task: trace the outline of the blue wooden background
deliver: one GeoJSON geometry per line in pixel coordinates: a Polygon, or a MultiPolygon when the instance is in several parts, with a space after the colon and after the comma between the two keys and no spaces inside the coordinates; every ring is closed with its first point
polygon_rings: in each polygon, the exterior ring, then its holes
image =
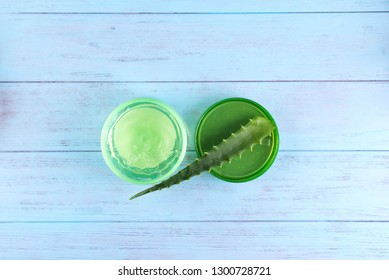
{"type": "Polygon", "coordinates": [[[0,0],[0,259],[389,259],[389,0],[359,1],[355,0],[333,1],[252,1],[248,0],[196,1],[96,1],[0,0]],[[268,109],[278,124],[281,138],[280,151],[272,168],[257,180],[240,184],[227,183],[206,174],[196,177],[182,185],[132,201],[127,198],[145,187],[127,183],[114,176],[104,163],[99,147],[99,136],[105,118],[117,105],[134,97],[156,97],[173,106],[187,122],[189,141],[184,165],[195,158],[193,134],[197,121],[205,109],[218,100],[239,95],[255,100],[268,109]]]}

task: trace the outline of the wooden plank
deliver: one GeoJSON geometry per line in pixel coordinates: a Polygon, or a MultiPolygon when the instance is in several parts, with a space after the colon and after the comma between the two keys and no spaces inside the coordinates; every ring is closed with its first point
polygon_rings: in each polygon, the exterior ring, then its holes
{"type": "Polygon", "coordinates": [[[362,14],[324,14],[283,15],[277,14],[255,15],[240,14],[206,15],[135,15],[95,14],[87,16],[78,14],[58,15],[1,15],[0,20],[1,65],[0,72],[0,81],[146,81],[194,81],[265,80],[387,80],[389,76],[389,62],[387,58],[389,17],[384,13],[362,14]]]}
{"type": "Polygon", "coordinates": [[[87,1],[80,1],[72,0],[63,2],[58,0],[50,1],[38,0],[40,1],[25,1],[0,2],[0,11],[5,12],[113,12],[142,13],[146,12],[157,13],[198,12],[292,12],[343,11],[387,11],[389,4],[388,0],[360,1],[355,0],[333,1],[327,1],[321,0],[317,1],[299,0],[291,2],[287,2],[279,0],[273,1],[266,1],[246,0],[236,1],[232,0],[214,1],[203,1],[175,0],[163,1],[161,0],[147,1],[134,0],[130,1],[105,1],[101,0],[87,1]]]}
{"type": "Polygon", "coordinates": [[[383,223],[266,223],[255,223],[233,222],[231,223],[67,223],[0,224],[0,235],[2,242],[0,243],[1,259],[135,259],[203,259],[207,260],[216,259],[389,259],[389,223],[383,223]]]}
{"type": "MultiPolygon", "coordinates": [[[[256,180],[239,184],[225,182],[205,173],[170,189],[151,194],[132,201],[127,199],[148,186],[129,184],[113,175],[104,162],[100,153],[78,152],[74,153],[0,153],[0,191],[2,199],[0,206],[0,222],[25,221],[166,221],[291,220],[369,220],[389,221],[389,206],[387,202],[389,195],[389,156],[388,152],[280,152],[273,166],[262,176],[256,180]]],[[[195,159],[195,153],[189,152],[183,165],[195,159]]]]}
{"type": "Polygon", "coordinates": [[[378,83],[165,83],[93,83],[89,84],[77,83],[0,84],[0,151],[15,151],[26,150],[30,151],[71,150],[100,150],[100,132],[106,118],[113,109],[123,102],[136,97],[151,97],[160,99],[174,107],[182,116],[187,124],[189,137],[188,150],[194,150],[194,136],[196,125],[204,111],[213,103],[228,97],[239,96],[253,99],[268,109],[277,122],[281,137],[280,150],[389,150],[389,87],[389,83],[378,83]]]}

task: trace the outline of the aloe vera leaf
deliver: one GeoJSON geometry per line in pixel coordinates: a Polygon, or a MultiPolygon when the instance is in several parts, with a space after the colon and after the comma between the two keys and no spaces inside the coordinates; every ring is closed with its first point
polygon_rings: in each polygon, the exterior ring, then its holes
{"type": "Polygon", "coordinates": [[[263,139],[271,134],[275,127],[268,119],[261,117],[255,117],[249,121],[246,125],[241,127],[237,132],[231,134],[227,139],[223,139],[221,143],[215,146],[210,151],[205,152],[203,156],[199,158],[171,177],[164,181],[132,196],[130,200],[146,194],[172,186],[199,174],[204,171],[209,171],[214,167],[220,166],[225,162],[230,162],[234,157],[241,156],[244,151],[252,150],[253,146],[260,144],[263,139]]]}

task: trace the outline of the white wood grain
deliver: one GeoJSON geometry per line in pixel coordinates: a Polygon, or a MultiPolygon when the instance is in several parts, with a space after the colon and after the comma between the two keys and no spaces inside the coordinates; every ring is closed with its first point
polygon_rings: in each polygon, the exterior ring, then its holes
{"type": "Polygon", "coordinates": [[[389,150],[389,83],[377,83],[185,83],[181,84],[161,83],[134,83],[50,84],[45,83],[31,84],[0,84],[0,151],[10,151],[91,150],[99,150],[101,129],[106,118],[113,109],[123,102],[136,97],[151,97],[158,98],[174,107],[182,116],[187,124],[189,137],[188,150],[194,150],[194,134],[196,125],[202,114],[211,104],[227,97],[238,96],[253,99],[267,108],[277,122],[281,137],[280,150],[389,150]]]}
{"type": "Polygon", "coordinates": [[[389,259],[389,223],[246,223],[228,223],[93,223],[13,224],[0,224],[0,249],[1,253],[0,259],[138,259],[203,259],[207,260],[218,259],[389,259]]]}
{"type": "Polygon", "coordinates": [[[360,1],[356,0],[329,1],[323,0],[309,1],[311,0],[284,1],[280,0],[268,1],[247,0],[233,1],[235,0],[212,1],[172,0],[158,0],[148,1],[136,0],[126,1],[116,0],[112,1],[94,0],[81,1],[75,0],[64,1],[56,0],[43,0],[35,1],[24,0],[20,1],[0,1],[0,11],[5,12],[120,12],[118,13],[127,12],[133,13],[144,12],[160,12],[164,13],[179,12],[290,12],[345,11],[388,11],[389,1],[385,0],[360,1]]]}
{"type": "Polygon", "coordinates": [[[389,17],[384,13],[360,14],[351,13],[341,14],[280,14],[256,15],[238,14],[208,15],[137,15],[93,14],[88,16],[79,14],[57,15],[1,15],[0,20],[0,50],[1,56],[0,81],[90,81],[175,81],[282,80],[387,80],[389,76],[389,62],[387,55],[389,44],[387,33],[389,26],[389,17]]]}
{"type": "MultiPolygon", "coordinates": [[[[241,184],[225,182],[205,173],[170,189],[154,193],[132,201],[127,199],[148,186],[129,184],[113,175],[104,162],[100,153],[88,152],[74,153],[0,153],[0,191],[2,199],[0,206],[0,221],[159,221],[270,220],[365,220],[389,221],[389,172],[389,152],[280,152],[273,166],[262,176],[256,180],[241,184]]],[[[194,159],[196,155],[192,152],[187,154],[184,164],[194,159]]]]}

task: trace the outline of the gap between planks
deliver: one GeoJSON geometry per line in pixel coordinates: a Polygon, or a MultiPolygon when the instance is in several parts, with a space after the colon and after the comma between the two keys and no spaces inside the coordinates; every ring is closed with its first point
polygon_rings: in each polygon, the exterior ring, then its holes
{"type": "Polygon", "coordinates": [[[113,81],[95,80],[75,81],[57,80],[35,81],[0,81],[0,84],[128,84],[141,84],[145,83],[160,84],[166,84],[170,83],[174,84],[197,83],[384,83],[389,82],[389,79],[379,79],[377,80],[186,80],[178,81],[180,80],[158,81],[149,80],[137,81],[113,81]]]}
{"type": "Polygon", "coordinates": [[[97,221],[90,220],[78,221],[39,221],[0,221],[0,224],[85,224],[124,224],[163,223],[389,223],[389,220],[343,220],[332,220],[320,219],[316,220],[310,219],[312,220],[160,220],[162,221],[155,220],[151,220],[137,221],[133,220],[129,221],[124,220],[122,221],[119,220],[115,221],[97,221]]]}
{"type": "Polygon", "coordinates": [[[362,14],[385,13],[389,13],[389,11],[383,10],[385,11],[374,10],[369,11],[288,11],[260,12],[250,12],[246,11],[236,12],[184,12],[186,11],[178,12],[20,12],[0,13],[0,14],[21,15],[284,15],[282,14],[289,15],[297,14],[295,15],[308,14],[362,14]]]}

